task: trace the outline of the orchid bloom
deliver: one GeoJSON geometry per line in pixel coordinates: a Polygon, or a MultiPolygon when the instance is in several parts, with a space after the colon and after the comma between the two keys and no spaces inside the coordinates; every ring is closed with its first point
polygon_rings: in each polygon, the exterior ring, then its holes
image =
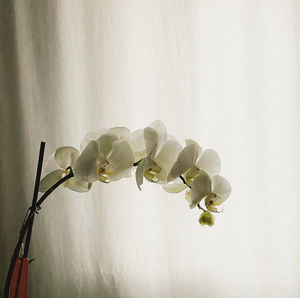
{"type": "Polygon", "coordinates": [[[183,183],[179,176],[183,175],[184,179],[186,180],[187,184],[191,186],[194,179],[200,174],[201,170],[207,172],[211,177],[220,173],[221,166],[221,162],[219,156],[214,150],[210,149],[206,149],[202,151],[202,148],[195,141],[188,139],[185,147],[179,154],[177,159],[170,171],[168,175],[168,184],[164,185],[163,187],[167,192],[172,193],[177,193],[182,191],[188,187],[187,185],[183,183]]]}
{"type": "Polygon", "coordinates": [[[212,212],[221,212],[215,206],[222,204],[227,198],[231,191],[230,183],[223,177],[218,175],[221,168],[221,163],[218,155],[213,149],[207,149],[203,151],[201,147],[193,140],[186,140],[186,146],[179,154],[177,160],[170,171],[168,178],[171,182],[163,186],[166,191],[172,193],[177,193],[189,187],[190,185],[191,189],[187,189],[186,194],[186,200],[189,202],[191,209],[198,205],[203,198],[205,198],[205,204],[208,210],[212,212]],[[181,179],[177,178],[182,175],[187,184],[184,184],[181,179]]]}
{"type": "MultiPolygon", "coordinates": [[[[48,165],[53,162],[56,169],[47,174],[40,182],[39,191],[44,192],[47,190],[62,178],[67,175],[68,175],[70,171],[70,167],[72,168],[80,154],[78,150],[72,147],[69,146],[59,147],[56,151],[54,155],[54,162],[53,157],[48,161],[48,165]]],[[[91,184],[89,183],[78,180],[76,177],[72,177],[64,182],[62,185],[74,191],[81,192],[87,192],[91,188],[91,184]]]]}
{"type": "Polygon", "coordinates": [[[143,130],[135,132],[133,136],[129,137],[129,141],[133,148],[137,160],[136,179],[137,186],[141,191],[141,186],[143,183],[144,176],[148,181],[156,183],[166,183],[168,174],[173,165],[176,160],[178,155],[182,148],[178,141],[176,140],[172,136],[167,134],[166,127],[160,120],[156,120],[143,130]],[[137,158],[143,158],[139,160],[139,162],[137,158]]]}
{"type": "Polygon", "coordinates": [[[74,175],[80,179],[80,180],[92,183],[98,180],[107,183],[111,181],[116,181],[129,175],[134,163],[134,155],[131,147],[126,139],[130,133],[129,129],[124,127],[115,127],[110,129],[101,131],[99,136],[99,132],[92,132],[86,136],[82,143],[83,152],[78,158],[74,166],[74,175]]]}
{"type": "Polygon", "coordinates": [[[145,128],[130,133],[129,129],[125,127],[117,127],[95,131],[88,134],[81,143],[81,153],[73,147],[59,147],[54,154],[55,169],[43,178],[40,184],[40,191],[44,192],[68,174],[72,174],[68,180],[63,179],[60,183],[66,187],[79,192],[84,192],[89,190],[95,181],[106,183],[119,180],[130,176],[132,171],[136,165],[135,179],[140,191],[145,177],[149,182],[164,184],[163,188],[170,193],[177,193],[186,189],[186,198],[191,208],[197,206],[204,211],[199,218],[199,224],[212,226],[215,218],[211,212],[222,212],[217,207],[227,199],[231,192],[231,186],[225,178],[219,175],[221,167],[220,159],[217,153],[211,149],[202,150],[198,143],[190,139],[186,140],[184,149],[172,135],[168,134],[165,126],[161,120],[155,120],[145,128]],[[203,200],[207,210],[199,205],[203,200]]]}
{"type": "Polygon", "coordinates": [[[191,190],[188,190],[187,193],[186,198],[190,205],[190,208],[193,208],[199,204],[201,200],[205,198],[205,205],[208,210],[212,212],[222,212],[216,206],[220,205],[227,199],[231,192],[231,187],[228,181],[223,177],[219,175],[216,175],[211,178],[205,171],[201,171],[198,175],[193,181],[191,186],[191,190]]]}

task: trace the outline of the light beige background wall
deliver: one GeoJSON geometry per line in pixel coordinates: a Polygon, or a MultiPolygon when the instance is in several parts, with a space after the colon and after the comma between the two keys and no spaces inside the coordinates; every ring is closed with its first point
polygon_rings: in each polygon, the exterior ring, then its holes
{"type": "Polygon", "coordinates": [[[133,178],[108,185],[96,184],[88,194],[77,194],[65,189],[58,190],[44,205],[35,222],[30,256],[37,258],[30,266],[30,297],[134,297],[139,298],[222,297],[300,297],[300,196],[300,185],[299,19],[299,1],[281,0],[233,0],[95,1],[0,1],[0,131],[1,135],[0,158],[0,263],[0,280],[3,285],[8,264],[26,208],[30,205],[40,140],[46,141],[46,157],[61,145],[78,146],[85,133],[96,128],[124,125],[133,129],[142,128],[155,119],[163,120],[171,132],[182,141],[187,137],[197,139],[204,148],[211,147],[218,151],[223,162],[222,174],[228,178],[234,190],[225,205],[225,213],[216,216],[216,224],[212,229],[198,225],[198,211],[189,209],[182,196],[166,194],[159,186],[147,184],[140,193],[133,178]]]}

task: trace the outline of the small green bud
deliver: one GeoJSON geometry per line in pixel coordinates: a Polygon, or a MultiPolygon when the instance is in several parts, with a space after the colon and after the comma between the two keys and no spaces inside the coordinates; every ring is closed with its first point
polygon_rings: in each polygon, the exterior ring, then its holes
{"type": "Polygon", "coordinates": [[[199,223],[202,225],[204,225],[213,226],[214,224],[214,216],[208,211],[206,211],[202,213],[199,219],[199,223]]]}

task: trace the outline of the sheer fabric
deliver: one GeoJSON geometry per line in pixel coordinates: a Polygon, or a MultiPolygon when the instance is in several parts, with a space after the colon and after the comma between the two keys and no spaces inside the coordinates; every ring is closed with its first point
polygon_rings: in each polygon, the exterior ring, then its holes
{"type": "Polygon", "coordinates": [[[183,142],[185,138],[194,138],[205,148],[213,148],[220,154],[223,164],[222,173],[232,184],[233,191],[225,206],[224,213],[217,215],[215,227],[203,227],[198,224],[199,210],[189,210],[183,194],[173,195],[165,193],[159,185],[145,184],[141,193],[137,188],[133,177],[108,185],[97,183],[88,194],[78,194],[62,188],[55,192],[45,203],[35,221],[30,256],[37,259],[30,264],[30,297],[279,297],[298,297],[300,292],[300,245],[298,228],[300,223],[299,178],[300,163],[299,118],[299,1],[218,0],[110,1],[2,1],[0,5],[0,66],[1,125],[0,184],[1,282],[3,286],[9,261],[9,255],[13,250],[24,214],[31,201],[40,140],[46,141],[46,157],[61,145],[79,146],[81,140],[88,131],[103,127],[127,126],[133,130],[144,127],[153,120],[162,119],[170,131],[183,142]]]}

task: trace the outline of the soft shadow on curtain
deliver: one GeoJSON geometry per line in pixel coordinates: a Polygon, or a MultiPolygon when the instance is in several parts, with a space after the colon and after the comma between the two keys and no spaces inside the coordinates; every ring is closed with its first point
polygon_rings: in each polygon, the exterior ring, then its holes
{"type": "Polygon", "coordinates": [[[88,194],[77,194],[65,189],[59,190],[46,202],[35,222],[30,257],[37,258],[30,266],[30,297],[284,297],[299,297],[300,244],[298,229],[300,223],[299,178],[300,163],[299,118],[299,1],[207,0],[195,1],[172,0],[162,1],[31,1],[2,1],[0,5],[0,129],[1,133],[0,176],[0,221],[1,251],[0,281],[3,285],[8,264],[26,208],[30,205],[40,140],[46,141],[46,156],[63,144],[78,147],[86,132],[99,128],[123,125],[133,129],[145,126],[154,119],[162,119],[171,132],[183,141],[186,136],[198,140],[204,148],[210,147],[219,151],[223,164],[222,172],[230,181],[234,190],[225,205],[225,213],[218,215],[213,229],[198,225],[198,211],[189,209],[182,195],[169,195],[156,185],[145,185],[141,193],[131,178],[107,185],[97,183],[88,194]]]}

